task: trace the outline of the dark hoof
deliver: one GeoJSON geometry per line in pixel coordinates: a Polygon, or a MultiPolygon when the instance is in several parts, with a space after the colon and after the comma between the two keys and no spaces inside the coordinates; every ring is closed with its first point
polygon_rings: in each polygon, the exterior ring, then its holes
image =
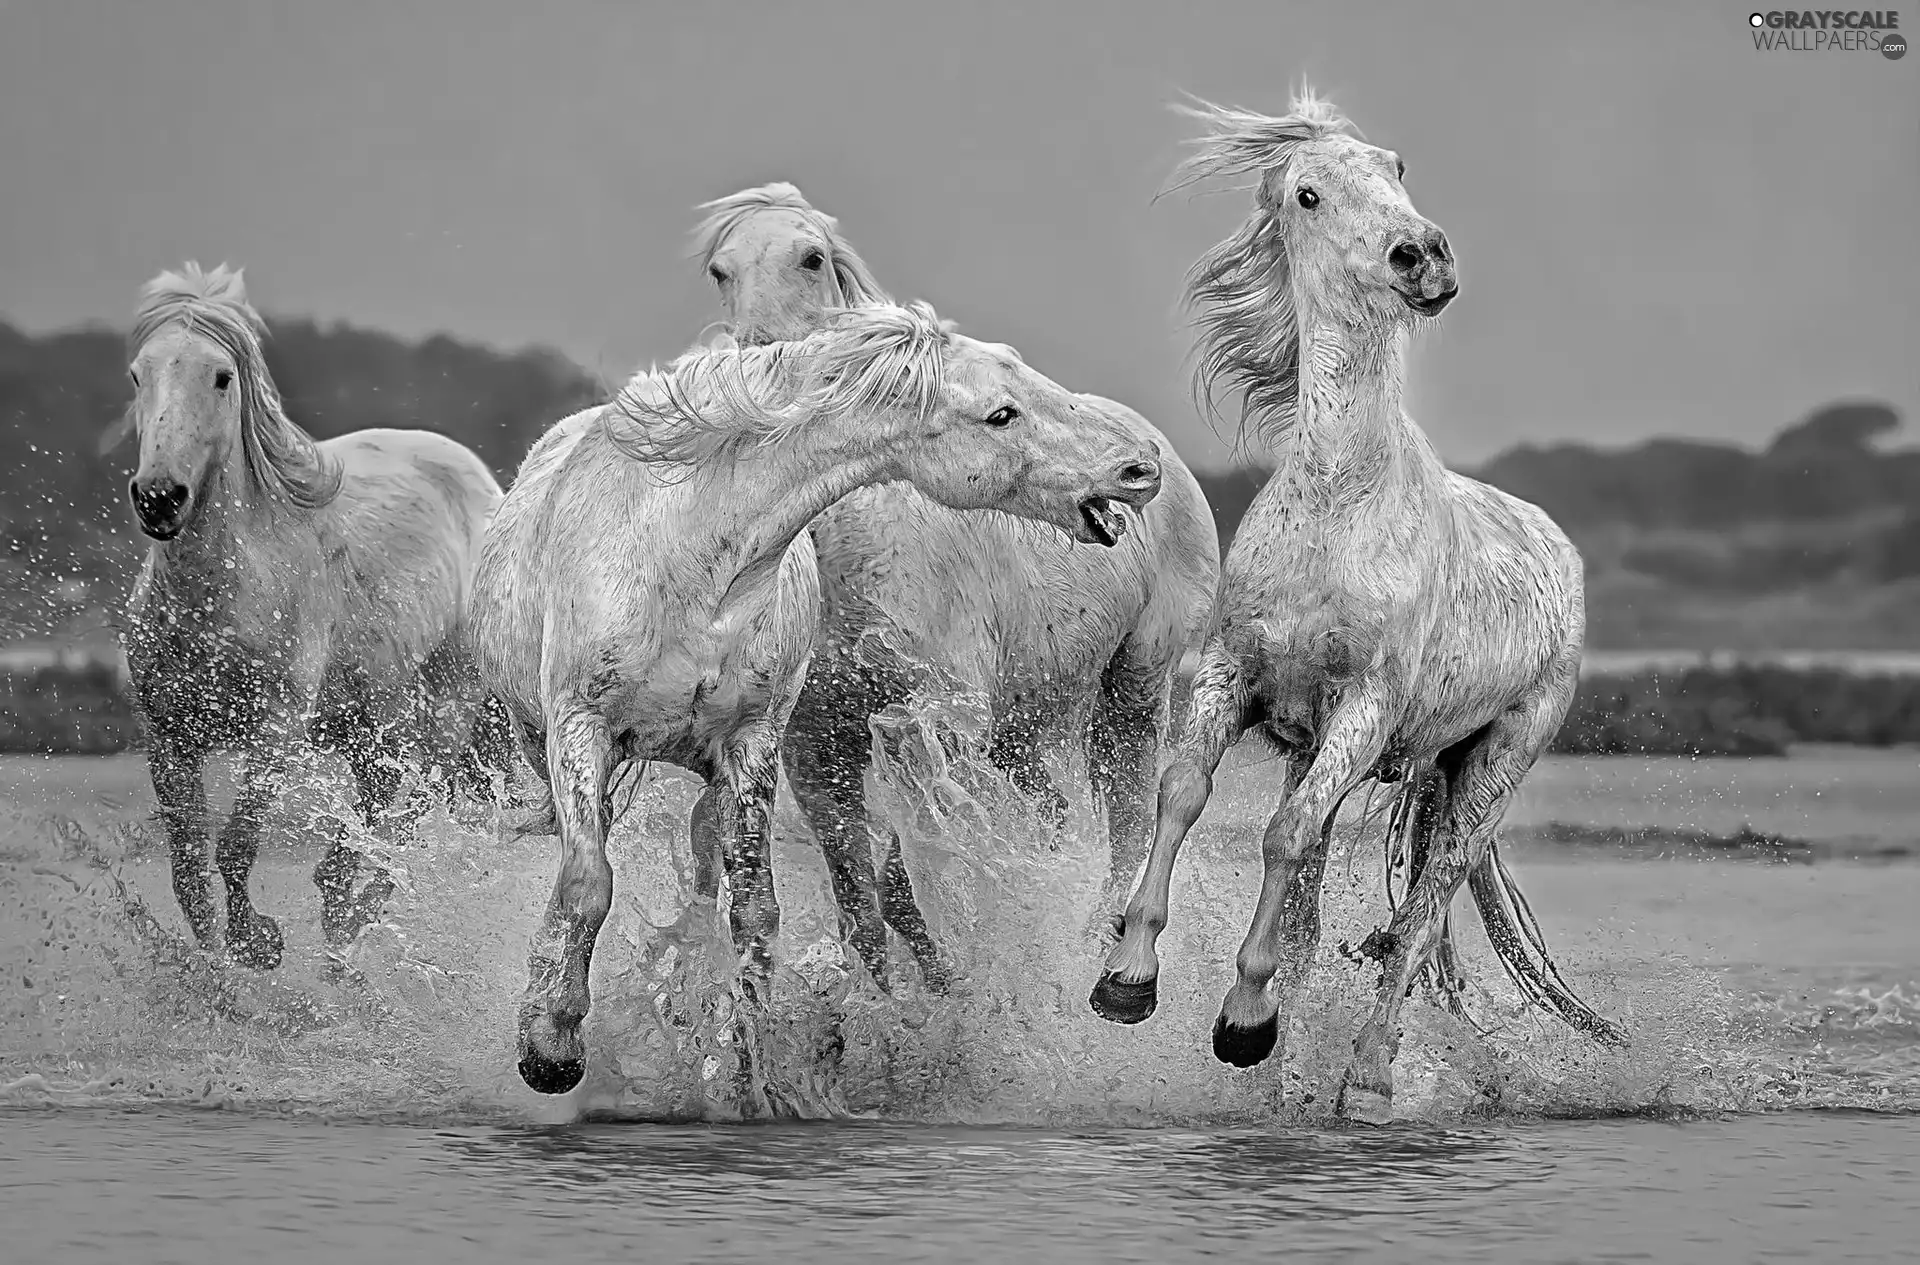
{"type": "Polygon", "coordinates": [[[253,970],[267,972],[275,970],[281,965],[284,947],[283,936],[276,922],[266,915],[254,914],[238,938],[230,937],[226,947],[229,958],[238,964],[253,970]]]}
{"type": "Polygon", "coordinates": [[[518,1065],[519,1074],[529,1088],[542,1095],[559,1095],[572,1091],[584,1077],[584,1062],[578,1059],[550,1060],[536,1052],[530,1050],[522,1053],[518,1065]]]}
{"type": "Polygon", "coordinates": [[[1278,1042],[1278,1014],[1274,1015],[1262,1023],[1252,1028],[1241,1028],[1230,1025],[1223,1014],[1217,1018],[1213,1034],[1213,1049],[1218,1061],[1240,1068],[1251,1068],[1266,1060],[1273,1052],[1278,1042]]]}
{"type": "Polygon", "coordinates": [[[1110,972],[1102,975],[1092,990],[1089,1000],[1092,1010],[1101,1018],[1118,1024],[1133,1025],[1143,1022],[1153,1014],[1157,1006],[1157,977],[1137,982],[1123,981],[1110,972]]]}

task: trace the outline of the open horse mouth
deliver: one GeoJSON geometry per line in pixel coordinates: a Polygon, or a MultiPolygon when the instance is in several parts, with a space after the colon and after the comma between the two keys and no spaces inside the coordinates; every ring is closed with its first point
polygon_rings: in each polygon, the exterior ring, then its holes
{"type": "Polygon", "coordinates": [[[1117,545],[1127,531],[1127,523],[1115,500],[1102,496],[1094,496],[1082,501],[1079,506],[1084,531],[1083,540],[1109,547],[1117,545]]]}
{"type": "Polygon", "coordinates": [[[1409,308],[1419,314],[1429,316],[1437,315],[1459,294],[1457,286],[1429,299],[1418,295],[1402,293],[1402,298],[1409,308]]]}

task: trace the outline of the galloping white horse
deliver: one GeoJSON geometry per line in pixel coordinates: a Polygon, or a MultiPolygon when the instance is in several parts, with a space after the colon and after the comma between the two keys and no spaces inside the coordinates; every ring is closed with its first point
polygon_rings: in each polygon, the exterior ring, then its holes
{"type": "MultiPolygon", "coordinates": [[[[479,456],[449,438],[426,431],[369,429],[317,444],[287,418],[261,352],[264,324],[247,300],[240,271],[187,264],[182,272],[163,272],[145,287],[131,340],[134,396],[126,421],[139,436],[139,467],[128,488],[137,524],[154,541],[132,595],[124,635],[133,691],[150,729],[149,766],[171,848],[174,892],[198,942],[211,947],[215,926],[208,881],[204,761],[216,749],[243,753],[243,783],[215,853],[227,894],[226,948],[236,961],[264,970],[278,966],[284,941],[276,922],[253,908],[247,889],[262,823],[298,747],[307,739],[348,759],[369,827],[385,831],[405,766],[432,763],[452,775],[466,748],[481,695],[459,628],[482,529],[502,493],[479,456]]],[[[329,943],[346,943],[378,912],[393,884],[379,868],[357,898],[351,889],[362,858],[338,836],[313,874],[323,896],[322,925],[329,943]]]]}
{"type": "MultiPolygon", "coordinates": [[[[1161,434],[1135,412],[1110,400],[1081,394],[1081,407],[1105,412],[1163,453],[1163,493],[1119,548],[1079,547],[1053,529],[1000,512],[953,510],[902,484],[862,488],[829,507],[812,527],[826,599],[821,643],[794,712],[783,757],[790,784],[825,855],[848,936],[878,984],[887,986],[887,925],[907,939],[931,988],[944,989],[949,974],[915,901],[897,837],[887,847],[878,889],[863,781],[871,750],[870,717],[923,691],[960,691],[986,701],[992,721],[990,756],[1015,784],[1057,811],[1063,804],[1039,757],[1045,743],[1065,736],[1086,744],[1095,799],[1106,810],[1113,887],[1131,881],[1145,855],[1150,832],[1149,796],[1165,731],[1171,684],[1181,658],[1201,636],[1217,582],[1220,550],[1212,516],[1198,483],[1161,434]]],[[[702,264],[719,289],[734,336],[748,345],[802,338],[833,308],[891,302],[830,216],[815,210],[791,184],[775,183],[716,200],[697,233],[702,264]]]]}
{"type": "Polygon", "coordinates": [[[1411,328],[1438,315],[1457,294],[1456,264],[1446,236],[1409,203],[1399,156],[1353,137],[1344,118],[1307,92],[1282,119],[1211,106],[1192,112],[1211,126],[1177,183],[1217,176],[1255,176],[1254,213],[1196,264],[1188,288],[1203,330],[1199,385],[1243,390],[1245,415],[1275,447],[1278,467],[1251,507],[1232,545],[1178,755],[1162,778],[1153,853],[1091,1001],[1104,1018],[1136,1024],[1152,1013],[1159,965],[1154,943],[1167,921],[1168,885],[1178,849],[1206,805],[1220,758],[1250,728],[1257,728],[1288,757],[1281,804],[1265,831],[1262,892],[1213,1036],[1217,1057],[1242,1068],[1266,1059],[1281,1038],[1280,1016],[1300,988],[1319,941],[1319,894],[1332,824],[1342,800],[1363,781],[1401,782],[1397,806],[1410,887],[1387,928],[1362,946],[1382,963],[1376,1006],[1357,1038],[1339,1104],[1347,1117],[1376,1122],[1389,1117],[1399,1009],[1422,966],[1447,942],[1447,909],[1467,878],[1496,951],[1525,994],[1601,1040],[1620,1038],[1562,982],[1495,847],[1497,827],[1517,788],[1559,726],[1576,687],[1584,634],[1583,563],[1575,548],[1541,509],[1446,469],[1401,404],[1405,343],[1411,328]]]}
{"type": "MultiPolygon", "coordinates": [[[[1026,515],[1093,543],[1115,545],[1128,526],[1121,506],[1144,507],[1161,487],[1157,447],[1024,365],[1009,347],[963,338],[918,305],[845,311],[807,339],[763,348],[715,347],[688,352],[665,371],[638,374],[612,404],[565,419],[534,447],[486,536],[474,589],[474,642],[485,681],[516,720],[526,757],[550,790],[562,861],[552,900],[534,942],[520,1037],[520,1075],[537,1092],[564,1093],[581,1080],[591,951],[610,904],[612,875],[605,853],[612,776],[620,763],[665,759],[707,779],[710,829],[696,829],[696,855],[718,850],[730,884],[729,913],[748,1003],[739,1028],[747,1105],[770,1105],[756,1048],[769,994],[778,913],[768,851],[779,747],[819,626],[819,580],[806,525],[830,503],[867,484],[903,478],[943,503],[1026,515]]],[[[699,885],[711,897],[720,886],[708,856],[699,885]]]]}

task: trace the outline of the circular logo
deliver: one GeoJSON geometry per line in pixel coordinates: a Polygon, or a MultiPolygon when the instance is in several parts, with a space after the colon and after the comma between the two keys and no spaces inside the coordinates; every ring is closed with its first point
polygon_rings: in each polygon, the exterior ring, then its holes
{"type": "Polygon", "coordinates": [[[1750,26],[1757,28],[1763,27],[1765,20],[1763,13],[1755,12],[1750,15],[1749,20],[1750,26]]]}
{"type": "Polygon", "coordinates": [[[1897,60],[1904,56],[1907,49],[1907,43],[1902,35],[1895,34],[1884,36],[1881,41],[1880,49],[1885,57],[1891,60],[1897,60]]]}

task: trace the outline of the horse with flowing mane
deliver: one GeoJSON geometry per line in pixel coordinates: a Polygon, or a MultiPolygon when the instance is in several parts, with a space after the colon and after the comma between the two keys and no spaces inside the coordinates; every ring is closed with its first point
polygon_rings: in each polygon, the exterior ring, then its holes
{"type": "MultiPolygon", "coordinates": [[[[368,429],[318,443],[288,419],[262,353],[265,324],[246,297],[241,270],[188,265],[161,273],[144,288],[131,338],[133,399],[118,431],[138,434],[140,463],[128,489],[137,525],[153,542],[132,594],[123,633],[133,692],[149,728],[149,768],[170,844],[175,894],[198,943],[214,944],[215,920],[208,876],[204,762],[216,749],[239,752],[244,762],[241,786],[213,858],[226,887],[225,949],[238,962],[264,970],[278,966],[284,942],[276,921],[254,908],[247,889],[263,823],[296,750],[307,741],[346,757],[369,829],[385,834],[404,829],[420,804],[395,811],[404,769],[434,767],[449,775],[469,756],[481,694],[460,627],[482,529],[503,494],[479,456],[445,436],[425,431],[368,429]]],[[[363,860],[340,829],[315,871],[327,942],[343,945],[380,911],[393,883],[377,865],[360,894],[352,890],[363,860]]]]}
{"type": "Polygon", "coordinates": [[[538,1093],[566,1093],[582,1079],[591,954],[613,894],[606,849],[615,772],[633,763],[664,759],[708,781],[693,823],[697,888],[714,900],[723,867],[746,1004],[738,1015],[740,1100],[750,1110],[785,1110],[760,1057],[779,915],[768,849],[781,740],[816,640],[821,592],[808,523],[840,497],[871,483],[905,479],[941,503],[1029,516],[1092,543],[1114,546],[1161,485],[1158,446],[1027,367],[1009,347],[966,339],[919,304],[842,310],[804,340],[745,349],[726,340],[634,377],[610,404],[565,418],[534,446],[486,535],[474,584],[473,642],[485,682],[511,713],[527,761],[547,788],[547,827],[559,837],[561,864],[552,898],[533,943],[519,1035],[521,1077],[538,1093]]]}
{"type": "Polygon", "coordinates": [[[1560,725],[1577,684],[1584,637],[1583,560],[1563,532],[1537,507],[1447,469],[1402,405],[1406,342],[1412,329],[1437,317],[1458,293],[1456,263],[1446,234],[1412,208],[1399,155],[1363,142],[1328,103],[1306,90],[1280,119],[1202,103],[1190,111],[1210,129],[1175,179],[1175,188],[1213,177],[1252,177],[1255,208],[1244,224],[1194,265],[1187,290],[1202,329],[1196,386],[1210,404],[1221,387],[1243,393],[1243,422],[1273,446],[1277,467],[1246,515],[1231,548],[1178,753],[1162,777],[1152,854],[1090,1002],[1113,1022],[1139,1023],[1153,1013],[1170,878],[1179,848],[1206,806],[1223,752],[1254,728],[1286,756],[1281,801],[1263,837],[1264,883],[1212,1040],[1221,1061],[1251,1067],[1273,1053],[1320,940],[1319,893],[1334,820],[1343,800],[1364,781],[1398,783],[1389,840],[1408,886],[1387,927],[1362,945],[1381,965],[1376,1004],[1355,1042],[1338,1106],[1347,1117],[1376,1123],[1389,1117],[1401,1004],[1424,967],[1458,1004],[1447,913],[1462,882],[1469,883],[1493,947],[1523,994],[1600,1040],[1622,1039],[1563,982],[1496,846],[1498,828],[1516,790],[1560,725]]]}
{"type": "MultiPolygon", "coordinates": [[[[863,778],[871,754],[871,718],[920,692],[960,693],[985,701],[991,720],[989,756],[1017,787],[1058,814],[1065,804],[1040,758],[1049,742],[1084,743],[1096,802],[1107,814],[1111,888],[1131,881],[1147,851],[1151,796],[1177,665],[1203,632],[1219,571],[1219,545],[1211,511],[1196,480],[1161,434],[1133,409],[1084,393],[1076,398],[1156,446],[1163,454],[1163,493],[1116,549],[1085,548],[1050,527],[998,511],[952,509],[903,484],[859,488],[827,509],[812,526],[825,596],[821,644],[795,708],[783,759],[790,783],[826,859],[849,938],[880,987],[888,986],[887,926],[907,940],[931,989],[945,989],[950,972],[916,903],[897,836],[887,842],[877,877],[863,778]]],[[[831,217],[813,207],[793,184],[773,183],[709,202],[697,235],[697,254],[721,295],[732,335],[748,345],[804,338],[835,308],[892,302],[831,217]]]]}

